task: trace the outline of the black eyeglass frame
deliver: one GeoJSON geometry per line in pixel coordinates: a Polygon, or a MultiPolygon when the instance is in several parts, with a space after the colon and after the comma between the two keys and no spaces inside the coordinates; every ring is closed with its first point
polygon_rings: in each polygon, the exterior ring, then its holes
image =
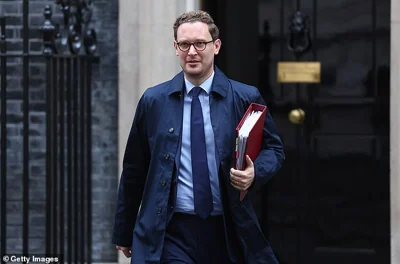
{"type": "Polygon", "coordinates": [[[191,46],[193,46],[194,47],[196,51],[204,51],[206,49],[207,45],[208,44],[215,41],[216,40],[211,40],[206,42],[204,41],[189,42],[183,41],[185,42],[176,42],[179,49],[180,50],[184,52],[188,51],[188,49],[189,51],[191,46]],[[181,43],[189,44],[188,48],[186,49],[182,49],[180,45],[183,44],[181,43]],[[196,46],[196,44],[201,44],[199,43],[204,44],[204,48],[202,49],[198,49],[196,46]]]}

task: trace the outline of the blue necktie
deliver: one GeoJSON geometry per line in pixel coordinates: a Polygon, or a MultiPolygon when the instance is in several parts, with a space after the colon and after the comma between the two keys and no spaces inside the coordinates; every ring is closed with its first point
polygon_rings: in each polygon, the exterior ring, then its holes
{"type": "Polygon", "coordinates": [[[193,182],[194,204],[195,213],[200,217],[204,219],[210,215],[213,209],[213,203],[211,189],[207,159],[206,145],[204,127],[202,108],[198,96],[202,89],[199,87],[194,87],[191,92],[192,96],[191,109],[191,150],[192,172],[193,182]]]}

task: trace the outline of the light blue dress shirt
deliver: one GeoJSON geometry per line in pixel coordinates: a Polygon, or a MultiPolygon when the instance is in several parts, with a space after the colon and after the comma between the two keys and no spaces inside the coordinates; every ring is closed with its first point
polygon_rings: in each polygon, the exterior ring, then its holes
{"type": "MultiPolygon", "coordinates": [[[[191,112],[191,103],[192,99],[190,92],[195,85],[191,84],[185,77],[185,83],[186,89],[184,95],[183,122],[180,155],[178,171],[177,192],[177,197],[175,211],[194,214],[193,182],[192,177],[191,152],[190,136],[191,112]]],[[[199,98],[202,108],[206,143],[207,157],[213,202],[214,209],[211,215],[217,215],[222,214],[222,208],[220,194],[215,147],[214,135],[211,122],[210,109],[210,103],[209,96],[214,75],[214,71],[211,76],[199,86],[203,89],[199,94],[199,98]]]]}

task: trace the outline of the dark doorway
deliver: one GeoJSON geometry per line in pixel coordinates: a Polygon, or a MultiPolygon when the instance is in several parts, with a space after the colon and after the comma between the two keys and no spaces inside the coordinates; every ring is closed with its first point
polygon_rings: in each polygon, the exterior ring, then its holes
{"type": "Polygon", "coordinates": [[[287,158],[284,167],[260,194],[255,202],[263,229],[279,259],[281,264],[313,263],[318,264],[374,263],[379,264],[390,263],[389,130],[390,0],[369,1],[265,0],[254,1],[224,0],[219,1],[203,0],[203,9],[210,12],[221,30],[222,50],[215,63],[231,78],[257,86],[262,94],[277,124],[281,136],[284,141],[287,158]],[[321,63],[321,83],[277,83],[277,63],[286,61],[316,61],[321,63]],[[310,45],[300,39],[292,39],[290,26],[305,27],[310,45]],[[304,19],[305,25],[292,17],[297,10],[304,19]],[[297,53],[292,48],[304,45],[304,51],[297,53]]]}

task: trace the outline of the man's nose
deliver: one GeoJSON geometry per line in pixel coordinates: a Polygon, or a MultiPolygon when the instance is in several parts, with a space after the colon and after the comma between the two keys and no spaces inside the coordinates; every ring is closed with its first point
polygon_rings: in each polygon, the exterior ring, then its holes
{"type": "Polygon", "coordinates": [[[188,53],[189,55],[193,55],[197,54],[197,50],[195,49],[194,45],[190,45],[188,53]]]}

